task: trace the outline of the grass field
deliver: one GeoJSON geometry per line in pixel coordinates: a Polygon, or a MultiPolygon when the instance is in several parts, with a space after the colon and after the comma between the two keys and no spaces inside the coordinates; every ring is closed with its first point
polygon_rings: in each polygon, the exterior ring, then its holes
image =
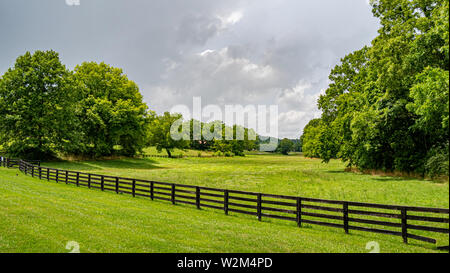
{"type": "MultiPolygon", "coordinates": [[[[297,228],[294,223],[266,219],[261,223],[249,216],[237,215],[226,216],[220,212],[194,208],[180,205],[174,206],[164,202],[153,201],[42,181],[24,176],[16,170],[0,170],[0,252],[67,252],[65,245],[67,241],[78,241],[82,252],[369,252],[365,248],[367,241],[378,241],[382,252],[436,252],[434,245],[413,241],[407,245],[401,243],[401,238],[355,231],[348,235],[342,231],[331,228],[311,227],[297,228]]],[[[306,159],[299,156],[252,155],[244,157],[225,158],[143,159],[127,159],[103,161],[65,162],[45,162],[45,166],[119,176],[142,178],[162,181],[215,187],[333,199],[379,203],[449,208],[449,183],[354,174],[345,172],[342,162],[334,161],[327,165],[318,160],[306,159]]]]}
{"type": "Polygon", "coordinates": [[[116,176],[139,178],[158,181],[231,189],[320,198],[378,203],[420,206],[441,207],[449,207],[449,183],[391,177],[361,175],[344,171],[345,165],[336,159],[327,164],[322,163],[317,159],[308,159],[298,156],[266,155],[250,155],[245,157],[221,158],[191,158],[175,159],[159,158],[137,159],[127,159],[100,161],[64,162],[44,162],[44,166],[116,176]]]}

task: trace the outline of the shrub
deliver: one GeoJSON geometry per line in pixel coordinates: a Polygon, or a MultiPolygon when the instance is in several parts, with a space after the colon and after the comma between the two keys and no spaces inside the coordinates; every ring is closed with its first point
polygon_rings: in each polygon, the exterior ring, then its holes
{"type": "Polygon", "coordinates": [[[448,142],[442,147],[435,147],[430,150],[425,166],[426,174],[433,178],[440,176],[449,176],[449,146],[448,142]]]}

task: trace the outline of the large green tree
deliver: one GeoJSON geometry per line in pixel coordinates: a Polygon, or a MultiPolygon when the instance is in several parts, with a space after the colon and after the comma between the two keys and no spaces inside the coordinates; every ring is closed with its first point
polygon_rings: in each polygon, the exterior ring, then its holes
{"type": "Polygon", "coordinates": [[[319,107],[323,112],[321,130],[306,130],[303,139],[305,149],[327,161],[335,157],[341,158],[349,163],[363,169],[372,169],[395,170],[410,172],[426,173],[431,160],[436,163],[437,158],[444,158],[448,151],[448,117],[449,24],[449,0],[371,0],[374,15],[380,19],[381,27],[371,45],[347,55],[341,61],[330,73],[331,84],[319,101],[319,107]]]}
{"type": "Polygon", "coordinates": [[[17,58],[15,65],[6,72],[0,79],[0,144],[9,155],[24,158],[42,159],[55,156],[58,152],[69,153],[74,150],[79,139],[77,124],[74,114],[74,99],[72,89],[71,74],[60,61],[58,53],[51,51],[36,51],[32,54],[28,52],[17,58]]]}
{"type": "Polygon", "coordinates": [[[84,136],[80,144],[77,153],[94,157],[116,155],[122,155],[131,156],[142,150],[146,143],[148,117],[152,114],[148,111],[138,87],[134,82],[128,79],[121,69],[112,67],[104,63],[86,62],[74,68],[74,76],[76,84],[74,87],[77,91],[77,114],[84,136]]]}

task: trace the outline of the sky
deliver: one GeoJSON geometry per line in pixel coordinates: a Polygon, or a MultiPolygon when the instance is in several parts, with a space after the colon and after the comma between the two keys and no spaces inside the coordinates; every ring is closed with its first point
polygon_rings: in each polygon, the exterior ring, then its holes
{"type": "Polygon", "coordinates": [[[0,0],[0,75],[13,66],[16,58],[28,51],[53,49],[58,52],[63,63],[70,69],[86,61],[103,62],[122,69],[129,79],[137,83],[149,108],[159,114],[170,110],[173,106],[182,104],[192,108],[193,97],[201,97],[203,106],[214,104],[223,107],[227,105],[278,105],[278,137],[298,138],[309,120],[320,117],[316,99],[327,89],[330,70],[347,54],[369,44],[376,37],[379,21],[373,17],[367,0],[100,0],[0,0]]]}

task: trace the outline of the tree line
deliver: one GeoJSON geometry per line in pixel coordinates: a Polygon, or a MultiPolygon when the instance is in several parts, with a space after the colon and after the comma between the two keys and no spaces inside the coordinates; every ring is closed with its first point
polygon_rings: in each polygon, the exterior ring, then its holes
{"type": "Polygon", "coordinates": [[[380,20],[381,26],[376,37],[370,45],[349,54],[331,71],[329,78],[331,83],[325,93],[318,99],[318,105],[322,112],[322,118],[311,120],[305,128],[301,139],[305,156],[322,158],[326,162],[333,158],[340,158],[347,162],[349,166],[355,166],[361,169],[374,169],[415,173],[432,176],[449,174],[449,0],[379,0],[371,2],[373,13],[380,20]]]}
{"type": "MultiPolygon", "coordinates": [[[[254,131],[236,126],[231,127],[220,124],[225,130],[232,130],[235,137],[237,130],[242,129],[246,137],[244,140],[204,139],[176,140],[170,137],[172,123],[183,117],[178,114],[165,113],[159,116],[147,107],[136,83],[128,79],[122,70],[103,63],[85,62],[77,66],[71,71],[62,64],[57,52],[50,50],[30,52],[18,57],[13,67],[9,68],[0,79],[0,150],[11,156],[25,158],[37,159],[54,158],[63,155],[69,155],[96,158],[110,156],[133,156],[140,153],[146,146],[156,146],[158,150],[166,150],[169,156],[175,147],[182,149],[189,148],[215,151],[220,155],[243,155],[244,150],[252,150],[258,148],[258,138],[248,138],[254,131]]],[[[208,125],[191,119],[189,127],[208,125]]]]}

